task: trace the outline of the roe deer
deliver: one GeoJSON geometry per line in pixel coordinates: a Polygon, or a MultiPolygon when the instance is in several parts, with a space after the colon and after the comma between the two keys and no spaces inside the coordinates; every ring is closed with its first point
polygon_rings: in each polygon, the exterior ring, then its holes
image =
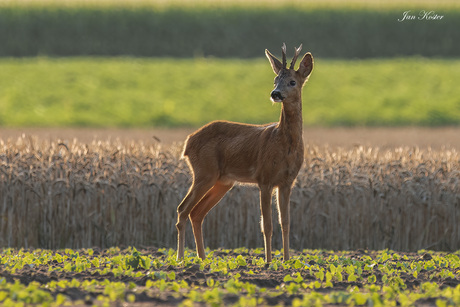
{"type": "Polygon", "coordinates": [[[302,46],[295,48],[295,54],[289,68],[286,65],[286,45],[282,45],[282,63],[266,49],[265,53],[275,74],[274,89],[270,94],[272,102],[282,102],[281,116],[279,122],[265,125],[254,125],[222,121],[211,122],[187,137],[184,149],[183,156],[187,158],[193,177],[193,182],[187,194],[177,209],[178,214],[176,226],[178,231],[178,240],[177,259],[184,258],[185,238],[185,226],[189,216],[191,220],[198,256],[204,260],[205,254],[202,230],[202,223],[205,216],[233,186],[237,182],[257,184],[260,190],[261,223],[265,247],[265,262],[271,262],[272,215],[271,208],[272,189],[277,188],[277,205],[282,232],[284,261],[289,259],[289,225],[290,221],[289,208],[291,190],[304,159],[304,149],[302,137],[302,108],[301,91],[313,68],[313,56],[309,53],[305,54],[297,71],[294,67],[302,46]]]}

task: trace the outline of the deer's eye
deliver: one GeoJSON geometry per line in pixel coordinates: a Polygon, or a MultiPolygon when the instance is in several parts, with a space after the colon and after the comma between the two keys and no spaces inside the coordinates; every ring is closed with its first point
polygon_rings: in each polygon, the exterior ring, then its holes
{"type": "Polygon", "coordinates": [[[291,80],[289,84],[292,86],[295,86],[296,85],[296,81],[292,80],[292,82],[291,80]]]}

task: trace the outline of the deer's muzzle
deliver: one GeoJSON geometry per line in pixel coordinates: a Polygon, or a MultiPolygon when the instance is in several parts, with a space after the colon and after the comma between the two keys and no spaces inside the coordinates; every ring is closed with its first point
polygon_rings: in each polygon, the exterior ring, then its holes
{"type": "Polygon", "coordinates": [[[271,100],[274,102],[282,102],[284,98],[281,93],[281,92],[277,90],[273,90],[271,93],[271,100]]]}

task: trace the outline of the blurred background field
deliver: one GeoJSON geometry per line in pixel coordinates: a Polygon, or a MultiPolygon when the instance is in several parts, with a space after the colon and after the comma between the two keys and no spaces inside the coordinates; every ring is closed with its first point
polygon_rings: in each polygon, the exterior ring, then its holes
{"type": "Polygon", "coordinates": [[[228,58],[262,57],[264,49],[278,49],[283,41],[289,46],[297,45],[302,42],[307,50],[321,58],[341,58],[345,59],[379,57],[410,56],[414,55],[442,57],[456,57],[460,55],[460,41],[456,39],[460,25],[460,5],[456,2],[423,2],[413,1],[390,2],[386,5],[379,1],[340,2],[336,1],[196,1],[115,1],[94,1],[41,1],[9,2],[0,8],[0,37],[2,42],[0,56],[32,56],[41,55],[64,56],[96,55],[103,56],[123,55],[157,57],[206,57],[210,56],[228,58]],[[444,17],[440,20],[418,20],[398,22],[406,11],[418,16],[422,10],[444,17]]]}
{"type": "Polygon", "coordinates": [[[0,5],[0,92],[0,126],[147,127],[198,126],[215,118],[256,123],[272,122],[278,120],[279,106],[270,106],[268,101],[273,75],[264,56],[265,47],[279,55],[282,42],[286,42],[289,50],[300,43],[315,56],[315,71],[305,91],[304,108],[305,124],[311,126],[368,126],[413,125],[434,126],[457,125],[460,121],[460,97],[458,93],[460,42],[457,31],[460,27],[460,5],[454,1],[431,2],[427,1],[396,2],[364,1],[341,2],[337,1],[193,1],[64,1],[3,1],[0,5]],[[408,20],[399,22],[406,10],[417,16],[423,11],[443,16],[440,20],[408,20]]]}
{"type": "MultiPolygon", "coordinates": [[[[236,59],[110,58],[81,57],[59,58],[16,58],[0,59],[0,99],[3,111],[0,115],[0,124],[4,126],[30,126],[157,127],[195,127],[215,119],[221,119],[254,123],[264,123],[278,121],[280,105],[271,103],[269,99],[274,75],[266,59],[236,59]]],[[[314,74],[304,90],[304,124],[311,126],[367,126],[416,125],[433,126],[458,124],[460,120],[460,87],[456,86],[460,78],[460,60],[410,58],[354,60],[326,60],[316,59],[314,74]]]]}

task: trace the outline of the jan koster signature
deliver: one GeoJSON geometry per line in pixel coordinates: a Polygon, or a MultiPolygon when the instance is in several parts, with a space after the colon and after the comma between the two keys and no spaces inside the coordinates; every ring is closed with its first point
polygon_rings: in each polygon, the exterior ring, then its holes
{"type": "Polygon", "coordinates": [[[427,11],[423,10],[419,11],[418,15],[413,14],[410,9],[407,11],[403,12],[403,17],[398,19],[399,22],[415,20],[425,20],[429,21],[440,20],[444,18],[444,15],[440,15],[438,14],[434,11],[427,11]]]}

